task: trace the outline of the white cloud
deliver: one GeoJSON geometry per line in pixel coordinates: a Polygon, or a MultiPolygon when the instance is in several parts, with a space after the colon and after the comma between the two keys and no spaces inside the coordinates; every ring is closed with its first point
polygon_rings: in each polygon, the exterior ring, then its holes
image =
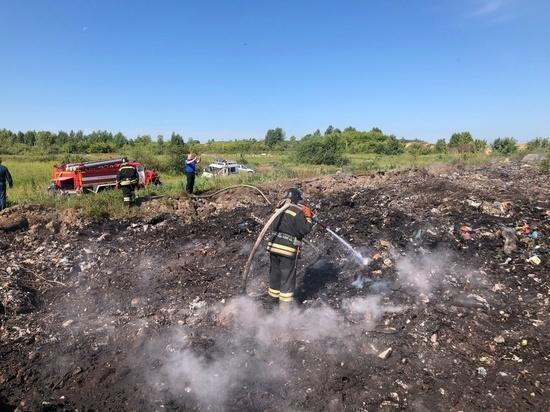
{"type": "Polygon", "coordinates": [[[474,18],[481,19],[489,23],[496,24],[506,23],[517,18],[517,10],[514,10],[513,4],[516,0],[474,0],[469,16],[474,18]]]}
{"type": "Polygon", "coordinates": [[[509,0],[481,0],[476,2],[477,6],[472,14],[475,16],[482,16],[493,15],[501,11],[509,2],[509,0]]]}

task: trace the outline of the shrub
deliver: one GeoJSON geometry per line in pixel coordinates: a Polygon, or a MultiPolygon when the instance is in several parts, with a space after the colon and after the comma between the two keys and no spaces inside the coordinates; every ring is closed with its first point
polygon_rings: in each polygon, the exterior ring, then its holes
{"type": "Polygon", "coordinates": [[[449,141],[448,147],[460,153],[465,153],[474,151],[474,140],[470,132],[464,131],[466,132],[455,133],[452,135],[449,141]]]}
{"type": "Polygon", "coordinates": [[[407,147],[407,151],[413,155],[413,156],[426,155],[431,153],[431,149],[430,146],[420,143],[415,142],[411,144],[407,147]]]}
{"type": "Polygon", "coordinates": [[[494,141],[492,146],[495,151],[502,154],[507,155],[509,155],[517,151],[516,141],[514,138],[506,137],[504,138],[498,138],[494,141]]]}
{"type": "Polygon", "coordinates": [[[333,135],[321,136],[312,136],[302,139],[298,145],[296,155],[297,156],[296,160],[300,163],[319,164],[334,165],[341,166],[346,164],[350,161],[343,154],[344,150],[344,146],[338,135],[331,134],[333,135]]]}
{"type": "Polygon", "coordinates": [[[527,143],[527,147],[529,151],[549,150],[550,148],[550,138],[543,138],[539,137],[532,140],[527,143]]]}
{"type": "Polygon", "coordinates": [[[166,170],[167,171],[175,173],[183,173],[183,161],[186,157],[188,153],[188,148],[183,144],[170,144],[168,147],[168,159],[166,164],[164,165],[166,170]]]}
{"type": "Polygon", "coordinates": [[[447,153],[448,150],[447,145],[445,139],[438,139],[434,146],[434,151],[437,153],[447,153]]]}
{"type": "Polygon", "coordinates": [[[160,162],[158,156],[155,155],[153,146],[146,144],[138,144],[140,145],[135,145],[128,148],[128,156],[129,160],[134,160],[138,161],[148,168],[153,168],[158,170],[160,166],[160,162]]]}
{"type": "Polygon", "coordinates": [[[378,154],[389,155],[397,155],[402,153],[405,151],[403,143],[398,140],[393,136],[390,137],[383,141],[378,142],[374,147],[374,153],[378,154]]]}

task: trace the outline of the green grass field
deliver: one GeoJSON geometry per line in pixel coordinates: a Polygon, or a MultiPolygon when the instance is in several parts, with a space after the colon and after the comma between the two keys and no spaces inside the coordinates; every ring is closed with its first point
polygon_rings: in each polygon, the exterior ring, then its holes
{"type": "MultiPolygon", "coordinates": [[[[45,160],[41,158],[32,159],[28,157],[4,156],[3,164],[9,168],[14,179],[14,187],[8,190],[8,205],[23,204],[38,204],[60,208],[74,207],[82,210],[86,216],[100,216],[125,217],[139,214],[139,209],[135,208],[130,211],[122,207],[120,191],[108,191],[97,194],[91,194],[68,196],[53,196],[47,192],[53,167],[56,162],[55,158],[45,160]]],[[[297,164],[281,154],[266,154],[268,155],[225,156],[230,159],[245,163],[257,169],[257,173],[211,178],[197,177],[195,188],[197,193],[241,183],[255,185],[261,185],[272,181],[296,178],[301,179],[319,175],[335,173],[339,168],[335,166],[311,165],[297,164]]],[[[414,168],[425,167],[435,164],[475,164],[487,161],[488,156],[482,154],[460,155],[431,155],[413,156],[409,154],[394,156],[386,156],[367,154],[349,154],[350,163],[342,168],[345,173],[363,174],[380,170],[390,170],[400,168],[414,168]]],[[[163,186],[149,187],[139,192],[139,196],[156,195],[177,198],[186,196],[184,192],[183,175],[162,173],[161,178],[163,186]]],[[[223,156],[215,154],[203,154],[201,166],[206,166],[215,159],[223,156]]],[[[109,157],[108,155],[89,155],[88,158],[95,159],[109,157]]]]}

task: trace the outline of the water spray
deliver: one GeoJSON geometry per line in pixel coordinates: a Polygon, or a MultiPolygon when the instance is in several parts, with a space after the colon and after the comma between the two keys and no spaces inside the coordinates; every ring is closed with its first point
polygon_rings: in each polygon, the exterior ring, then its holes
{"type": "Polygon", "coordinates": [[[353,246],[348,242],[327,226],[321,223],[317,220],[314,222],[320,226],[320,227],[324,229],[343,245],[354,257],[360,266],[365,266],[370,263],[371,259],[363,256],[360,252],[353,248],[353,246]]]}

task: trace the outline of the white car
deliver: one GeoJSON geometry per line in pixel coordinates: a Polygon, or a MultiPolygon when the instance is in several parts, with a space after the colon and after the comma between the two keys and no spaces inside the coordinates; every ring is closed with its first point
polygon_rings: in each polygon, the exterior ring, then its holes
{"type": "Polygon", "coordinates": [[[226,176],[241,173],[255,173],[255,171],[243,164],[238,164],[233,161],[228,161],[221,159],[216,159],[216,161],[207,166],[203,171],[202,176],[207,178],[211,178],[215,176],[226,176]]]}
{"type": "Polygon", "coordinates": [[[237,169],[238,167],[239,172],[251,173],[255,173],[255,170],[243,164],[237,164],[237,169]]]}

